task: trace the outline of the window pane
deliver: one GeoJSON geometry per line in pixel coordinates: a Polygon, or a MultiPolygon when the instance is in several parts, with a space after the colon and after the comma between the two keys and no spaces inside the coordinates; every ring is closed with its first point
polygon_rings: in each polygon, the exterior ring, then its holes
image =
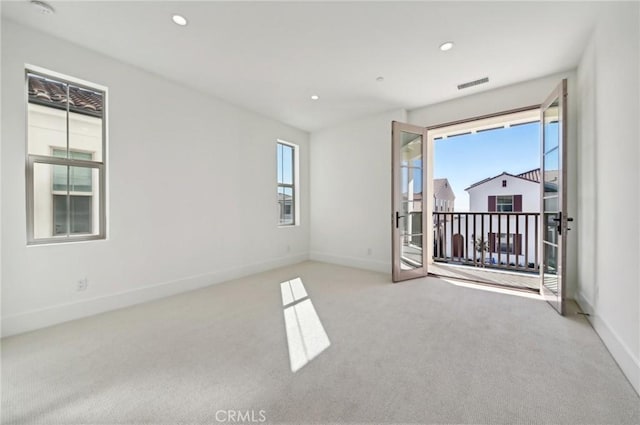
{"type": "Polygon", "coordinates": [[[515,247],[514,243],[515,239],[515,234],[509,234],[507,238],[507,234],[500,234],[499,240],[499,244],[500,252],[505,253],[515,254],[515,247]]]}
{"type": "MultiPolygon", "coordinates": [[[[92,192],[92,169],[84,167],[72,167],[53,165],[53,191],[67,191],[67,177],[69,180],[69,190],[72,192],[92,192]],[[67,176],[67,168],[70,175],[67,176]]],[[[70,151],[70,156],[72,159],[91,160],[93,154],[85,152],[70,151]]],[[[65,150],[53,149],[53,157],[60,157],[64,158],[66,154],[65,150]]]]}
{"type": "Polygon", "coordinates": [[[513,210],[513,196],[497,196],[496,203],[496,208],[498,212],[512,212],[513,210]]]}
{"type": "Polygon", "coordinates": [[[279,224],[293,224],[294,213],[293,194],[293,189],[289,187],[285,187],[279,186],[278,189],[279,216],[279,224]]]}
{"type": "Polygon", "coordinates": [[[94,154],[84,159],[102,161],[102,131],[103,109],[103,93],[89,90],[71,85],[69,87],[70,102],[69,125],[69,149],[79,151],[90,152],[94,154]]]}
{"type": "Polygon", "coordinates": [[[69,190],[72,192],[92,192],[92,169],[84,167],[69,167],[69,190]]]}
{"type": "Polygon", "coordinates": [[[281,170],[281,181],[278,183],[289,184],[293,184],[293,149],[292,146],[282,145],[281,170]]]}
{"type": "Polygon", "coordinates": [[[92,196],[70,196],[70,223],[71,227],[70,234],[88,234],[92,232],[92,196]]]}
{"type": "Polygon", "coordinates": [[[76,150],[90,152],[89,160],[102,161],[103,139],[103,103],[104,93],[81,88],[50,78],[46,78],[36,75],[28,74],[28,154],[51,155],[51,147],[55,150],[62,150],[62,157],[66,157],[67,143],[67,137],[70,150],[76,150]],[[67,122],[67,106],[69,110],[67,122]]]}
{"type": "Polygon", "coordinates": [[[65,83],[55,81],[28,74],[28,154],[51,155],[51,146],[66,151],[67,145],[67,124],[66,115],[67,103],[66,99],[67,87],[65,83]]]}
{"type": "Polygon", "coordinates": [[[34,209],[33,213],[34,235],[36,239],[66,236],[99,234],[99,169],[84,167],[73,167],[36,163],[34,163],[34,209]],[[67,170],[68,169],[71,183],[67,185],[67,170]]]}
{"type": "Polygon", "coordinates": [[[61,192],[60,195],[66,197],[67,184],[66,183],[66,167],[62,166],[53,166],[49,164],[45,164],[35,163],[33,177],[33,213],[34,238],[50,238],[66,232],[66,227],[61,227],[55,228],[56,223],[59,227],[64,220],[58,214],[67,214],[63,211],[55,210],[53,205],[54,197],[52,187],[52,179],[56,178],[56,185],[61,192]]]}
{"type": "Polygon", "coordinates": [[[53,165],[52,168],[53,172],[52,173],[53,182],[52,191],[62,191],[67,192],[68,166],[53,165]]]}
{"type": "Polygon", "coordinates": [[[92,205],[93,201],[92,196],[76,196],[70,195],[67,200],[67,195],[53,195],[53,201],[54,215],[53,236],[67,235],[67,219],[71,228],[70,235],[89,234],[92,232],[92,205]]]}
{"type": "Polygon", "coordinates": [[[53,236],[66,235],[67,233],[67,195],[53,195],[53,209],[54,213],[53,218],[53,236]]]}
{"type": "Polygon", "coordinates": [[[283,174],[282,167],[282,151],[283,145],[279,143],[277,145],[277,181],[278,183],[282,183],[283,174]]]}

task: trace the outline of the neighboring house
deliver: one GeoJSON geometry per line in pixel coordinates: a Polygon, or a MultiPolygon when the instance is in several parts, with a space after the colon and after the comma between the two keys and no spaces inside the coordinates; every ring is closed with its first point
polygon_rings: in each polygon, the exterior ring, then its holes
{"type": "MultiPolygon", "coordinates": [[[[412,201],[408,202],[408,212],[409,216],[408,225],[408,234],[411,235],[410,239],[410,243],[419,247],[422,247],[422,192],[412,194],[412,201]]],[[[433,211],[444,212],[450,212],[454,211],[455,195],[451,188],[447,178],[433,179],[433,190],[434,196],[433,211]]]]}
{"type": "Polygon", "coordinates": [[[284,225],[293,223],[294,218],[293,215],[293,198],[290,194],[278,193],[277,195],[278,199],[279,211],[279,224],[284,225]]]}
{"type": "Polygon", "coordinates": [[[446,216],[440,216],[440,230],[434,239],[434,256],[438,258],[471,259],[475,258],[488,263],[518,265],[524,267],[534,267],[539,261],[537,257],[537,241],[536,234],[538,215],[540,211],[540,168],[515,175],[505,172],[470,185],[466,190],[470,197],[470,212],[455,214],[452,223],[447,223],[446,216]],[[483,260],[480,252],[476,251],[476,246],[482,246],[483,242],[486,249],[483,260]],[[512,215],[487,213],[523,213],[512,215]]]}
{"type": "Polygon", "coordinates": [[[470,211],[475,212],[540,212],[540,190],[539,186],[540,178],[540,169],[538,168],[516,175],[504,172],[496,176],[488,178],[473,184],[464,190],[469,193],[470,201],[470,211]]]}
{"type": "Polygon", "coordinates": [[[454,211],[455,201],[455,195],[449,183],[447,178],[443,178],[439,179],[433,179],[433,189],[434,197],[433,212],[449,212],[454,211]]]}
{"type": "MultiPolygon", "coordinates": [[[[505,172],[470,185],[466,190],[470,197],[470,211],[475,212],[520,213],[534,213],[531,215],[485,216],[483,220],[484,224],[484,239],[489,252],[484,258],[495,264],[500,263],[527,266],[536,262],[537,239],[535,234],[536,228],[537,215],[540,211],[540,169],[536,168],[516,175],[505,172]]],[[[469,243],[480,238],[478,234],[469,243]]]]}

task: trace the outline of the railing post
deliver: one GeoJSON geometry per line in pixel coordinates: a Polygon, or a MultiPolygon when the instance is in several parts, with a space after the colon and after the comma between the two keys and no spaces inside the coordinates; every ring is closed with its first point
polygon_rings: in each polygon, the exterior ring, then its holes
{"type": "Polygon", "coordinates": [[[520,268],[520,264],[519,259],[521,252],[520,253],[521,248],[522,238],[520,238],[520,244],[518,244],[519,232],[519,226],[520,214],[516,215],[516,226],[514,240],[514,244],[515,264],[516,268],[520,268]]]}
{"type": "Polygon", "coordinates": [[[477,236],[476,225],[476,216],[474,213],[473,218],[473,243],[472,241],[473,257],[474,265],[477,266],[476,247],[476,240],[477,236]]]}
{"type": "Polygon", "coordinates": [[[464,255],[465,259],[464,257],[465,263],[466,263],[469,257],[468,252],[469,241],[468,234],[468,213],[465,213],[465,237],[464,241],[465,251],[466,255],[464,255]]]}
{"type": "Polygon", "coordinates": [[[525,231],[524,229],[525,234],[525,238],[524,238],[526,242],[525,247],[525,265],[528,270],[529,264],[529,234],[529,223],[530,215],[528,214],[526,215],[525,226],[525,231]]]}
{"type": "Polygon", "coordinates": [[[498,220],[497,241],[496,247],[497,251],[498,259],[497,261],[498,265],[501,265],[501,222],[501,216],[499,212],[497,216],[498,220]]]}
{"type": "Polygon", "coordinates": [[[510,213],[505,215],[506,221],[506,227],[507,225],[506,234],[507,250],[506,263],[506,267],[509,268],[510,266],[510,256],[511,252],[512,244],[510,241],[510,223],[511,217],[510,213]]]}

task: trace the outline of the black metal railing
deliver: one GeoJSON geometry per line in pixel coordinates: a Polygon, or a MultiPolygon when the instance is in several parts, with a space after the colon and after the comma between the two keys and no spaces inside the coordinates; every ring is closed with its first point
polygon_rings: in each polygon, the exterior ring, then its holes
{"type": "Polygon", "coordinates": [[[433,212],[433,219],[434,239],[433,254],[434,261],[528,272],[538,272],[539,268],[538,250],[539,226],[539,213],[517,212],[433,212]]]}

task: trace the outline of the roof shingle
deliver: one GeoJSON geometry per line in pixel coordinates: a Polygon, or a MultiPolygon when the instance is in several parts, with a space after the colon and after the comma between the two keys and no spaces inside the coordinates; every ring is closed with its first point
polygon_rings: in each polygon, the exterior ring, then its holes
{"type": "MultiPolygon", "coordinates": [[[[50,80],[33,74],[28,74],[28,92],[29,102],[66,110],[67,106],[67,84],[62,82],[50,80]]],[[[78,113],[98,117],[102,117],[103,113],[103,93],[93,91],[71,85],[69,85],[69,110],[78,113]]]]}

